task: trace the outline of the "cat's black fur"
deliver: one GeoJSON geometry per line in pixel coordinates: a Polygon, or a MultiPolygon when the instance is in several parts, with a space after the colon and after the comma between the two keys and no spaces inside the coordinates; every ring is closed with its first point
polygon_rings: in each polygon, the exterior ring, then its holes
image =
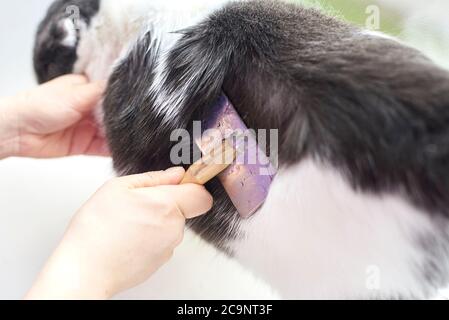
{"type": "MultiPolygon", "coordinates": [[[[170,133],[177,128],[186,128],[195,120],[200,120],[202,112],[215,101],[222,87],[248,126],[257,129],[279,128],[279,163],[283,167],[300,161],[304,156],[312,156],[340,169],[356,189],[376,193],[401,193],[416,205],[430,213],[449,217],[449,74],[435,65],[419,52],[389,39],[362,36],[356,28],[327,17],[316,11],[289,4],[259,1],[232,4],[210,16],[207,20],[183,32],[183,37],[172,51],[169,59],[165,89],[173,92],[183,86],[182,78],[195,80],[186,88],[184,102],[176,108],[176,117],[166,124],[152,107],[154,96],[141,94],[152,80],[154,70],[151,58],[159,53],[153,52],[148,56],[142,55],[150,43],[151,33],[146,36],[115,71],[111,79],[105,101],[105,122],[115,165],[118,171],[125,174],[165,168],[170,165],[170,133]]],[[[213,183],[209,187],[219,202],[212,213],[193,222],[192,227],[213,242],[221,240],[229,227],[238,219],[219,185],[213,183]]]]}

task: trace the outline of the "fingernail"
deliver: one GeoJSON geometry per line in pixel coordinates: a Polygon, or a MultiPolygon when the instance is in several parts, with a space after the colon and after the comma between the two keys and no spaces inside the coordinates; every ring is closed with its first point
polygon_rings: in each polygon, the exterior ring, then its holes
{"type": "Polygon", "coordinates": [[[182,167],[173,167],[168,169],[164,172],[167,174],[174,177],[179,177],[184,176],[185,172],[184,168],[182,167]]]}

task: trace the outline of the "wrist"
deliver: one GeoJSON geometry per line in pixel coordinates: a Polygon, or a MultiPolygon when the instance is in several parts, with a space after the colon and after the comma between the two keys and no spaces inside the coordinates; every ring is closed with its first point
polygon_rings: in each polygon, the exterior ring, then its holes
{"type": "Polygon", "coordinates": [[[19,115],[19,107],[16,99],[12,98],[0,98],[0,159],[6,158],[19,155],[20,149],[20,138],[19,115]]]}

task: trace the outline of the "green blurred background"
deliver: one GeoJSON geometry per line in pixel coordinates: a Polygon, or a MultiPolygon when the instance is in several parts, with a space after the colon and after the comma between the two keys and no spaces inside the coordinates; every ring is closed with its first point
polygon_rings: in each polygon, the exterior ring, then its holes
{"type": "Polygon", "coordinates": [[[449,20],[447,16],[449,13],[449,0],[429,0],[425,1],[409,0],[291,0],[291,1],[318,8],[325,11],[330,14],[366,28],[371,13],[366,10],[372,6],[377,6],[380,19],[379,30],[375,31],[380,31],[398,38],[402,41],[425,52],[429,56],[438,63],[444,67],[449,68],[449,20]]]}

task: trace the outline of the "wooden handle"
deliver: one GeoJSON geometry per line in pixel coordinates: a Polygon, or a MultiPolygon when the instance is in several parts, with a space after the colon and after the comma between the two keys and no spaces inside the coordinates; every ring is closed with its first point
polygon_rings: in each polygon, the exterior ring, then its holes
{"type": "Polygon", "coordinates": [[[193,183],[203,185],[215,177],[220,173],[224,171],[228,167],[232,164],[236,157],[236,152],[234,148],[225,140],[223,140],[221,146],[213,148],[211,153],[205,156],[190,166],[186,172],[181,184],[193,183]]]}

